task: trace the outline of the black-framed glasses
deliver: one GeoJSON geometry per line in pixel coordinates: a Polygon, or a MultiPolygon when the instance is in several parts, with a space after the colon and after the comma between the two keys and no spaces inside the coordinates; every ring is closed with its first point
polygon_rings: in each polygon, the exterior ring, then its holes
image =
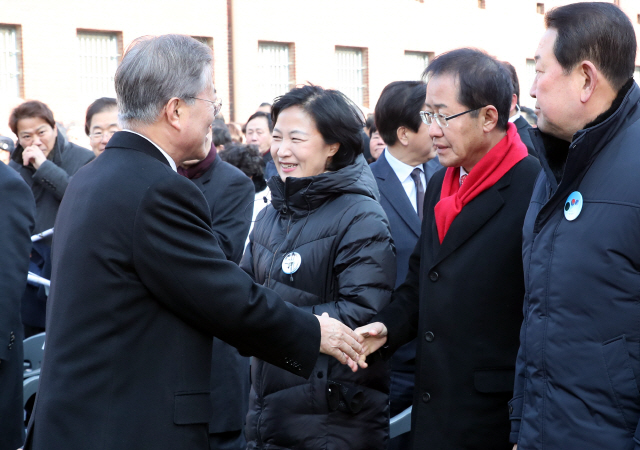
{"type": "Polygon", "coordinates": [[[468,110],[454,115],[446,116],[444,114],[427,112],[428,111],[420,111],[420,117],[424,123],[430,126],[433,122],[434,118],[438,125],[442,128],[448,127],[448,120],[452,119],[482,108],[486,106],[485,106],[468,110]]]}
{"type": "Polygon", "coordinates": [[[214,115],[216,115],[220,112],[222,105],[222,100],[218,97],[216,101],[213,101],[206,99],[195,97],[186,97],[191,99],[195,99],[208,102],[214,105],[215,111],[214,115]]]}

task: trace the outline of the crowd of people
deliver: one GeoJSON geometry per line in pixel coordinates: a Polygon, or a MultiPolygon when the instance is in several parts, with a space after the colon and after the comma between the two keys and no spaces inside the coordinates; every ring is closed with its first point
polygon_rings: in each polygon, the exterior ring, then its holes
{"type": "Polygon", "coordinates": [[[459,48],[434,57],[418,81],[395,81],[384,88],[369,118],[341,92],[312,85],[299,86],[257,109],[242,126],[224,122],[212,81],[210,48],[180,34],[137,39],[124,56],[114,79],[118,99],[100,98],[87,107],[85,128],[92,150],[68,142],[47,104],[28,100],[12,110],[9,125],[18,140],[0,138],[0,211],[1,244],[0,275],[0,449],[177,448],[272,450],[473,450],[640,449],[640,316],[639,189],[634,189],[639,160],[635,138],[640,134],[640,88],[633,80],[637,41],[632,23],[618,7],[609,3],[577,3],[551,9],[545,16],[546,30],[535,53],[536,78],[528,93],[536,100],[535,112],[520,106],[520,87],[514,66],[475,48],[459,48]],[[46,349],[37,397],[25,437],[22,398],[22,338],[46,332],[46,349]],[[412,407],[411,432],[389,438],[389,419],[412,407]],[[29,271],[51,280],[51,288],[26,281],[29,271]],[[32,243],[31,235],[53,228],[53,235],[32,243]]]}

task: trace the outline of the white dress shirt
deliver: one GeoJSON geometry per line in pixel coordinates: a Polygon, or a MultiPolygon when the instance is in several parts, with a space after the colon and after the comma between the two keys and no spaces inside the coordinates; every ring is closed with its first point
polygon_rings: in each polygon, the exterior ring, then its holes
{"type": "Polygon", "coordinates": [[[420,169],[420,179],[425,193],[426,191],[426,179],[423,165],[411,166],[397,159],[386,148],[383,154],[389,164],[394,171],[401,183],[414,209],[417,214],[417,195],[415,183],[411,177],[411,174],[415,168],[420,169]]]}
{"type": "Polygon", "coordinates": [[[122,131],[124,131],[132,133],[142,137],[152,143],[165,157],[174,171],[177,172],[177,169],[175,161],[161,148],[147,137],[141,134],[131,130],[127,129],[123,129],[122,131]]]}

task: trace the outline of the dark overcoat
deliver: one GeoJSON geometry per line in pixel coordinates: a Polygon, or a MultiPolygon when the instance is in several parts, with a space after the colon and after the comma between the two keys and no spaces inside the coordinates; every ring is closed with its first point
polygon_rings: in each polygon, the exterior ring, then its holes
{"type": "Polygon", "coordinates": [[[35,203],[28,186],[15,171],[4,164],[0,162],[0,419],[0,450],[14,450],[22,445],[24,432],[22,392],[23,358],[22,344],[23,334],[20,313],[20,300],[26,285],[31,241],[30,237],[35,223],[35,203]]]}
{"type": "Polygon", "coordinates": [[[528,156],[513,167],[493,186],[468,203],[454,220],[441,245],[435,223],[434,208],[439,199],[445,170],[438,171],[431,180],[426,193],[421,236],[410,259],[407,280],[395,292],[390,305],[372,320],[384,322],[389,331],[387,355],[418,335],[417,366],[412,418],[412,449],[459,450],[463,449],[488,450],[510,449],[509,436],[508,402],[511,396],[524,291],[521,250],[522,242],[522,225],[535,178],[540,169],[537,159],[528,156]]]}
{"type": "Polygon", "coordinates": [[[211,229],[210,210],[200,190],[189,180],[173,171],[163,154],[146,138],[125,131],[114,134],[102,156],[79,171],[69,185],[58,214],[52,252],[53,263],[52,286],[47,313],[47,339],[39,389],[27,437],[26,449],[83,450],[90,448],[113,450],[152,448],[158,450],[208,448],[208,424],[211,418],[210,375],[213,336],[237,347],[244,354],[253,354],[308,378],[318,356],[320,337],[318,319],[282,302],[274,292],[254,284],[250,277],[224,256],[211,229]]]}
{"type": "MultiPolygon", "coordinates": [[[[238,264],[241,259],[251,222],[255,191],[253,182],[240,170],[216,156],[208,170],[200,178],[191,179],[202,192],[211,210],[212,230],[222,250],[228,259],[238,264]]],[[[218,339],[214,339],[212,356],[211,377],[212,418],[209,427],[210,433],[222,433],[242,429],[247,411],[249,392],[249,358],[240,355],[237,349],[218,339]]]]}

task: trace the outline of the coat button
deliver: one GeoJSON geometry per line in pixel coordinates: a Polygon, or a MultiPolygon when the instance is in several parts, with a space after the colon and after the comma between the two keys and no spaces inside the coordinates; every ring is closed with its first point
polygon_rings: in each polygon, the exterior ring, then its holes
{"type": "Polygon", "coordinates": [[[513,407],[511,404],[509,407],[509,414],[513,414],[513,407]]]}
{"type": "Polygon", "coordinates": [[[429,402],[431,398],[430,393],[426,392],[425,391],[422,395],[422,400],[424,403],[428,403],[429,402]]]}
{"type": "Polygon", "coordinates": [[[429,274],[429,279],[433,282],[434,282],[438,281],[439,277],[439,276],[438,272],[434,271],[431,271],[429,274]]]}
{"type": "Polygon", "coordinates": [[[321,371],[320,370],[317,374],[317,376],[319,379],[323,378],[323,372],[321,371]]]}
{"type": "Polygon", "coordinates": [[[427,331],[424,336],[426,341],[428,342],[432,342],[434,339],[434,333],[430,331],[427,331]]]}

